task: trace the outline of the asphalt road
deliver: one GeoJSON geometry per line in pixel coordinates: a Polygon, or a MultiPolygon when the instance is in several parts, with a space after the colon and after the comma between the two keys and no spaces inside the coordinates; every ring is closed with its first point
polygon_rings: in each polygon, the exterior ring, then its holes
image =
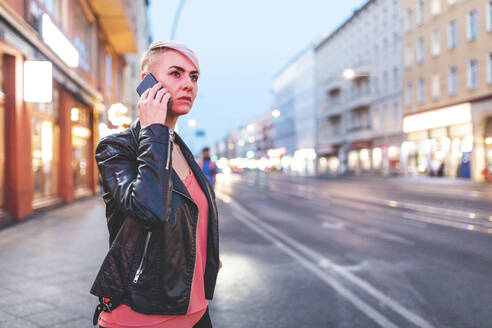
{"type": "MultiPolygon", "coordinates": [[[[220,228],[220,245],[223,267],[219,273],[214,300],[209,303],[214,328],[234,328],[415,327],[491,327],[492,319],[492,223],[488,214],[492,212],[490,189],[480,185],[440,181],[425,183],[396,179],[383,180],[365,179],[319,180],[256,173],[232,176],[219,182],[217,188],[220,228]]],[[[92,197],[54,210],[38,213],[29,219],[0,231],[0,328],[89,328],[97,299],[88,292],[108,248],[108,236],[104,214],[104,205],[100,197],[92,197]]]]}
{"type": "Polygon", "coordinates": [[[472,327],[492,327],[492,233],[490,189],[471,184],[449,183],[407,183],[403,180],[318,180],[288,177],[272,174],[255,173],[231,176],[219,182],[216,192],[221,200],[221,249],[224,266],[219,278],[217,296],[211,306],[216,327],[472,327]]]}

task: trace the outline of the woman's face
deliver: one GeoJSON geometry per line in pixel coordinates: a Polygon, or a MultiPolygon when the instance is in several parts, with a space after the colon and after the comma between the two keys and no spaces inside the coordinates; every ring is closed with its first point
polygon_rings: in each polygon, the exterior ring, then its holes
{"type": "Polygon", "coordinates": [[[176,51],[172,50],[168,50],[154,57],[149,68],[149,70],[163,86],[168,89],[173,103],[172,110],[174,114],[179,115],[187,114],[190,110],[195,99],[198,89],[197,81],[199,76],[199,72],[192,62],[187,57],[176,51]]]}

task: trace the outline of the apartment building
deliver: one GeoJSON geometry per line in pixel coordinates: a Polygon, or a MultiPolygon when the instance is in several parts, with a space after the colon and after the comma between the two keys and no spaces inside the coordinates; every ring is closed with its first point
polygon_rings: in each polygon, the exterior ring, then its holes
{"type": "Polygon", "coordinates": [[[313,47],[309,47],[290,60],[275,76],[272,83],[272,89],[274,96],[274,107],[280,115],[273,120],[275,128],[274,144],[275,148],[282,149],[285,166],[297,174],[314,175],[316,171],[316,158],[315,147],[316,143],[315,70],[315,53],[313,47]]]}
{"type": "Polygon", "coordinates": [[[477,181],[483,180],[484,169],[492,163],[492,0],[403,0],[404,30],[403,44],[404,52],[404,110],[403,129],[406,139],[402,147],[402,168],[408,174],[471,178],[477,181]]]}
{"type": "Polygon", "coordinates": [[[332,175],[373,173],[386,175],[400,172],[400,148],[403,138],[401,131],[402,111],[401,97],[402,87],[401,0],[372,0],[367,2],[338,28],[315,47],[317,116],[317,135],[318,173],[332,175]]]}
{"type": "Polygon", "coordinates": [[[93,154],[101,126],[106,131],[122,120],[122,112],[116,111],[116,122],[108,113],[108,109],[122,101],[122,73],[126,64],[123,54],[136,52],[135,25],[139,18],[135,14],[136,1],[124,0],[105,1],[99,0],[6,0],[0,2],[0,210],[1,217],[24,218],[38,208],[71,201],[79,197],[93,194],[98,190],[97,175],[93,154]]]}

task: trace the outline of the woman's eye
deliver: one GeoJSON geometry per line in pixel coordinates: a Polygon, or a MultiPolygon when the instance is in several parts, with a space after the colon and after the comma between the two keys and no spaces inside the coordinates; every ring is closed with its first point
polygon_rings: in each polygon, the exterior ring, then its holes
{"type": "Polygon", "coordinates": [[[196,82],[198,80],[198,76],[191,76],[191,79],[196,82]]]}
{"type": "Polygon", "coordinates": [[[173,75],[176,77],[179,77],[180,75],[180,73],[178,71],[174,71],[170,74],[173,75]]]}

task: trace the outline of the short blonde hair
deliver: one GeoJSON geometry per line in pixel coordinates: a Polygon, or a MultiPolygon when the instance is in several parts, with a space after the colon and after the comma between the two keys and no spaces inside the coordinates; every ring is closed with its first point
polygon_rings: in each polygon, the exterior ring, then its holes
{"type": "Polygon", "coordinates": [[[154,56],[162,53],[169,49],[177,51],[185,56],[194,64],[198,71],[200,71],[198,59],[196,54],[194,50],[183,44],[173,41],[159,41],[151,43],[147,51],[143,55],[141,59],[141,71],[144,72],[148,69],[148,67],[151,63],[154,56]]]}

